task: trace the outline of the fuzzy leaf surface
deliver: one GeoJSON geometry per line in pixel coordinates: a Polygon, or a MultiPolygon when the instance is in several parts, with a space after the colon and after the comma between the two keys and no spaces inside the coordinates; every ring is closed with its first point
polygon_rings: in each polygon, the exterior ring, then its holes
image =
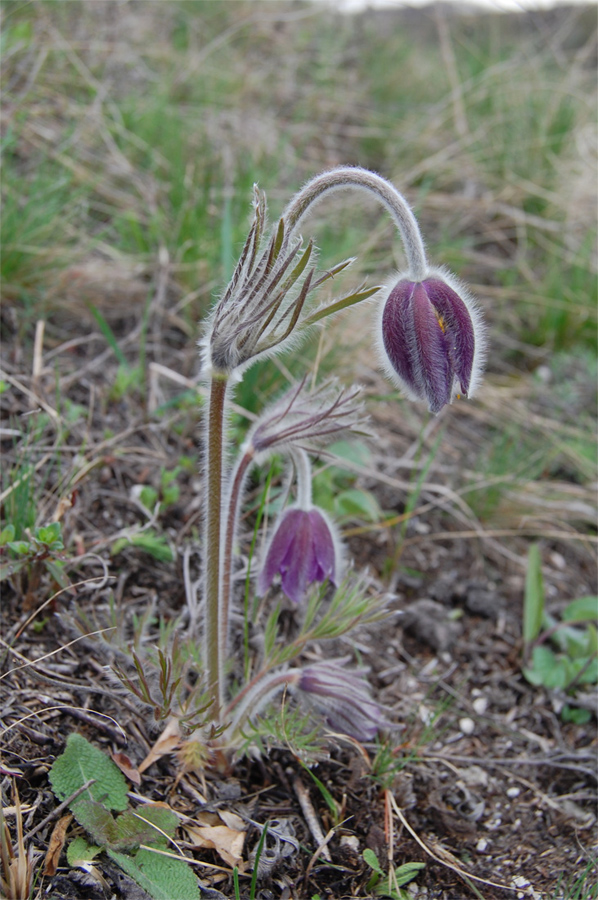
{"type": "Polygon", "coordinates": [[[76,837],[69,845],[67,849],[67,860],[70,866],[75,867],[80,867],[90,862],[101,852],[101,848],[90,844],[82,837],[76,837]]]}
{"type": "Polygon", "coordinates": [[[55,794],[61,802],[65,800],[91,779],[96,779],[84,796],[76,800],[70,805],[73,812],[77,817],[77,808],[85,799],[94,801],[107,809],[122,811],[127,808],[127,788],[124,776],[110,758],[80,735],[74,732],[68,737],[65,752],[57,758],[49,773],[50,781],[55,794]]]}
{"type": "Polygon", "coordinates": [[[162,849],[166,849],[169,837],[173,838],[178,823],[178,819],[175,813],[163,807],[156,807],[148,806],[135,811],[129,810],[120,815],[116,820],[117,836],[117,846],[121,848],[130,847],[141,844],[154,844],[162,849]]]}
{"type": "Polygon", "coordinates": [[[108,855],[149,894],[155,900],[200,900],[199,886],[193,871],[183,859],[177,859],[144,849],[140,849],[134,856],[108,849],[108,855]]]}

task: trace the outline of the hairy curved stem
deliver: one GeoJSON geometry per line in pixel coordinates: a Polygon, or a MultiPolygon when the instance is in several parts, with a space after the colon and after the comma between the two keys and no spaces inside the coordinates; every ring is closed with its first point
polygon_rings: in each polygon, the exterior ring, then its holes
{"type": "Polygon", "coordinates": [[[390,213],[402,237],[408,264],[410,277],[415,281],[423,281],[427,272],[427,261],[422,237],[416,220],[406,200],[390,182],[378,175],[359,167],[341,166],[323,173],[310,180],[291,200],[283,215],[290,232],[297,228],[300,222],[314,203],[330,190],[356,188],[368,191],[377,197],[390,213]]]}
{"type": "Polygon", "coordinates": [[[222,566],[221,609],[220,628],[220,643],[225,653],[227,648],[232,592],[232,566],[234,543],[244,482],[249,468],[254,459],[254,451],[250,444],[237,462],[233,472],[230,490],[226,503],[226,528],[225,533],[222,566]]]}
{"type": "Polygon", "coordinates": [[[297,485],[297,505],[302,509],[310,509],[312,504],[312,494],[311,485],[312,473],[308,455],[305,451],[298,447],[293,447],[291,454],[295,468],[297,485]]]}

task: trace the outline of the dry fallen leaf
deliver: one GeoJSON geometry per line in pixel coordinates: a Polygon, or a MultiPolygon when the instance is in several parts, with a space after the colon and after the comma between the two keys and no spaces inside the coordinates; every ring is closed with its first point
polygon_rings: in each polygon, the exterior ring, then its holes
{"type": "Polygon", "coordinates": [[[179,743],[180,739],[179,725],[177,719],[172,719],[167,724],[165,728],[146,757],[138,767],[139,774],[143,773],[152,764],[163,756],[173,752],[179,743]]]}
{"type": "Polygon", "coordinates": [[[135,766],[126,753],[120,752],[111,753],[111,758],[126,777],[133,783],[138,786],[141,784],[141,778],[139,770],[135,766]]]}
{"type": "Polygon", "coordinates": [[[184,829],[194,849],[214,849],[226,863],[232,867],[241,863],[245,835],[244,831],[238,831],[225,825],[199,825],[185,824],[184,829]]]}
{"type": "Polygon", "coordinates": [[[56,824],[51,835],[45,859],[43,874],[51,877],[56,874],[58,863],[65,841],[66,831],[73,817],[70,813],[61,817],[56,824]]]}

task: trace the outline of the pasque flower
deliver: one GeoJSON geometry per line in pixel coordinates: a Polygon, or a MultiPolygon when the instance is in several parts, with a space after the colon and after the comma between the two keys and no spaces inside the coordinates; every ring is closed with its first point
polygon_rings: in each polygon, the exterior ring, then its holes
{"type": "Polygon", "coordinates": [[[309,508],[291,507],[280,516],[269,542],[257,583],[258,594],[263,595],[273,582],[276,576],[280,574],[282,590],[291,601],[298,605],[304,598],[311,583],[329,581],[336,586],[338,582],[340,559],[337,540],[332,524],[321,510],[313,507],[309,508]]]}
{"type": "Polygon", "coordinates": [[[392,287],[383,306],[381,325],[382,343],[389,372],[412,400],[427,400],[431,412],[437,413],[456,396],[470,397],[477,386],[483,360],[485,343],[480,314],[474,302],[466,290],[446,273],[438,270],[419,282],[403,277],[392,287]]]}
{"type": "Polygon", "coordinates": [[[348,670],[343,666],[347,659],[340,659],[335,661],[314,663],[303,668],[296,684],[297,689],[307,695],[310,702],[324,717],[329,727],[336,731],[347,734],[361,741],[372,740],[380,727],[387,725],[380,707],[372,700],[369,687],[363,676],[365,670],[348,670]]]}

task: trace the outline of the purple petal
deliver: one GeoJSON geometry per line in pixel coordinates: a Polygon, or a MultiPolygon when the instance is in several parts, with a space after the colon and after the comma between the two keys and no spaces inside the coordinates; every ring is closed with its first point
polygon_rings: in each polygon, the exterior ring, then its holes
{"type": "Polygon", "coordinates": [[[335,570],[336,556],[334,541],[329,525],[323,515],[316,508],[309,511],[313,549],[313,565],[311,581],[317,580],[322,582],[328,579],[336,586],[335,578],[336,574],[335,570]]]}
{"type": "Polygon", "coordinates": [[[446,404],[450,402],[455,378],[459,383],[462,394],[468,394],[472,374],[475,344],[474,324],[467,306],[457,293],[440,278],[430,278],[421,283],[402,280],[390,292],[383,311],[382,322],[383,345],[393,369],[409,394],[416,399],[427,399],[431,412],[436,413],[446,404]]]}
{"type": "Polygon", "coordinates": [[[275,577],[281,570],[282,563],[287,556],[295,538],[299,520],[305,515],[304,511],[297,509],[291,509],[282,514],[272,536],[261,571],[258,578],[257,589],[259,594],[263,595],[271,585],[275,577]]]}
{"type": "Polygon", "coordinates": [[[419,398],[423,399],[420,388],[416,381],[413,353],[416,342],[414,331],[412,313],[412,298],[415,284],[408,281],[401,281],[393,288],[388,297],[383,311],[382,324],[382,335],[384,347],[394,370],[409,390],[419,398]]]}
{"type": "Polygon", "coordinates": [[[291,601],[297,604],[303,601],[309,585],[316,581],[323,582],[329,579],[335,584],[337,555],[335,544],[331,528],[325,516],[317,509],[308,510],[292,508],[281,515],[273,533],[257,583],[258,594],[263,595],[271,585],[276,575],[280,573],[282,590],[291,601]]]}
{"type": "Polygon", "coordinates": [[[415,354],[417,358],[417,372],[422,391],[428,401],[430,410],[435,414],[445,405],[450,402],[453,376],[448,351],[446,336],[435,310],[430,301],[426,288],[423,284],[417,284],[413,293],[413,313],[416,344],[415,354]]]}
{"type": "Polygon", "coordinates": [[[468,308],[458,294],[445,283],[438,279],[429,279],[424,283],[430,301],[441,317],[447,343],[447,349],[454,375],[459,380],[462,393],[467,397],[473,365],[475,344],[474,326],[468,308]]]}
{"type": "Polygon", "coordinates": [[[325,718],[329,726],[334,730],[343,732],[352,736],[359,740],[372,740],[379,728],[387,724],[378,705],[371,698],[368,685],[360,671],[348,670],[343,667],[343,659],[336,662],[321,662],[305,667],[298,683],[298,688],[308,694],[312,703],[325,718]]]}
{"type": "Polygon", "coordinates": [[[308,585],[314,580],[312,576],[313,566],[313,560],[312,540],[309,513],[303,510],[290,510],[301,514],[295,518],[295,533],[292,541],[280,566],[282,588],[287,597],[295,604],[299,604],[304,598],[308,585]]]}

